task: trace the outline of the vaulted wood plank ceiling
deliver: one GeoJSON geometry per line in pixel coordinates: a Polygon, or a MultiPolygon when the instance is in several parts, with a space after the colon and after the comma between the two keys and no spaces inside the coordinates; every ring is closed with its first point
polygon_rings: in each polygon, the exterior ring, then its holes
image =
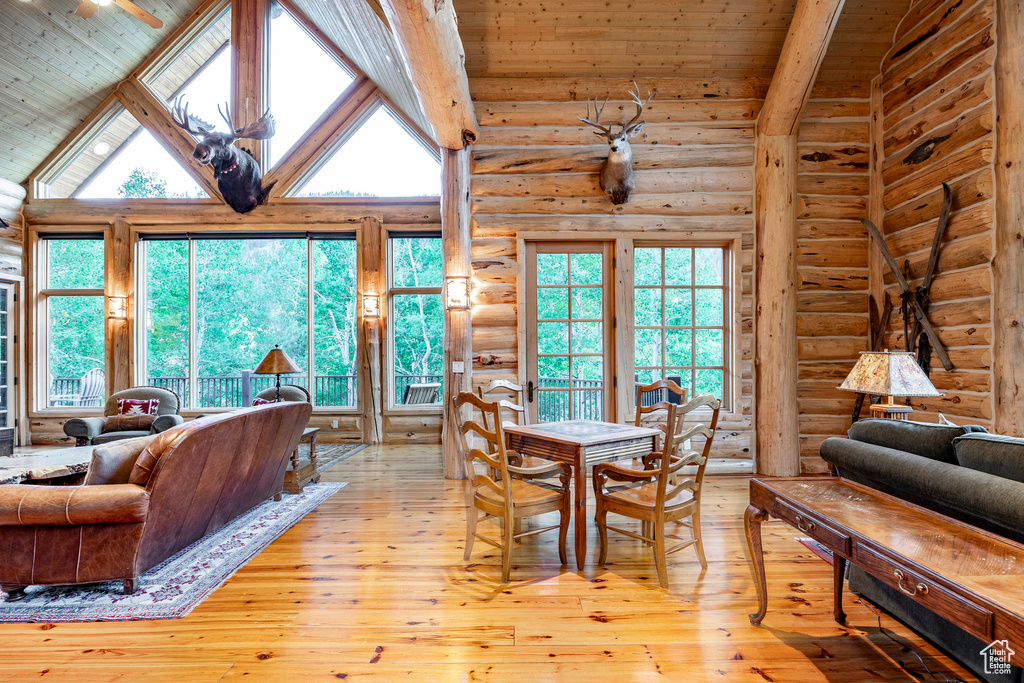
{"type": "MultiPolygon", "coordinates": [[[[796,0],[498,0],[455,0],[460,32],[467,55],[467,71],[470,79],[490,77],[529,78],[547,77],[560,78],[640,78],[677,77],[701,79],[771,79],[794,11],[796,0]]],[[[893,33],[910,0],[847,0],[819,77],[824,80],[865,83],[878,73],[882,57],[891,44],[893,33]]]]}

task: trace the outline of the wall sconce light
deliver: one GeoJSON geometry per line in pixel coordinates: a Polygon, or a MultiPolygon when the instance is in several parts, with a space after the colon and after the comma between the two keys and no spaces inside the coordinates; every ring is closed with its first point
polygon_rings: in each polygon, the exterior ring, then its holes
{"type": "Polygon", "coordinates": [[[363,294],[363,317],[367,319],[378,319],[380,316],[380,304],[379,295],[373,294],[363,294]]]}
{"type": "Polygon", "coordinates": [[[448,276],[445,281],[445,305],[448,310],[469,310],[470,306],[470,278],[467,276],[448,276]]]}
{"type": "Polygon", "coordinates": [[[118,320],[127,320],[128,304],[126,297],[121,297],[113,296],[108,298],[108,305],[107,314],[108,318],[118,320]]]}

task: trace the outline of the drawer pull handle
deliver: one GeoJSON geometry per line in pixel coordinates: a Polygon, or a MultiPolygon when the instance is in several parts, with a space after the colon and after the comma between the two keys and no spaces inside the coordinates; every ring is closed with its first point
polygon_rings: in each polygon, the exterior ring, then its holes
{"type": "Polygon", "coordinates": [[[925,584],[920,582],[911,590],[904,587],[903,582],[906,577],[903,571],[896,569],[894,572],[894,576],[897,580],[899,589],[908,596],[915,596],[918,594],[927,595],[929,591],[928,586],[925,584]]]}
{"type": "Polygon", "coordinates": [[[795,518],[797,528],[801,531],[806,533],[815,530],[816,524],[812,521],[805,520],[801,515],[796,515],[795,518]]]}

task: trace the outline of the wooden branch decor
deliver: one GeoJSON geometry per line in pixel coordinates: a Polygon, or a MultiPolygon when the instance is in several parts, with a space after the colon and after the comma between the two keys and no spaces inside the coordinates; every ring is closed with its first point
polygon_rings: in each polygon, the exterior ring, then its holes
{"type": "Polygon", "coordinates": [[[476,141],[479,132],[465,68],[465,53],[458,31],[455,13],[451,0],[382,0],[381,5],[403,52],[404,60],[427,120],[433,129],[436,141],[442,148],[459,149],[476,141]]]}
{"type": "Polygon", "coordinates": [[[954,367],[942,343],[927,317],[904,274],[900,271],[898,263],[892,254],[882,234],[874,223],[864,217],[860,221],[864,224],[894,276],[904,294],[910,293],[909,302],[913,309],[916,317],[936,353],[939,357],[945,370],[951,371],[954,367]]]}

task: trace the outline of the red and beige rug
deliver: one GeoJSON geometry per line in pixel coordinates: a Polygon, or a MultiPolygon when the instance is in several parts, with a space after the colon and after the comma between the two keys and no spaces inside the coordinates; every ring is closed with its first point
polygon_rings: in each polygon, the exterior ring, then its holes
{"type": "Polygon", "coordinates": [[[248,562],[299,521],[346,485],[342,483],[308,484],[300,495],[284,495],[281,502],[266,501],[142,575],[139,589],[134,595],[121,595],[122,581],[73,586],[30,586],[24,599],[14,603],[0,602],[0,623],[27,622],[77,622],[147,620],[179,618],[188,614],[248,562]]]}

